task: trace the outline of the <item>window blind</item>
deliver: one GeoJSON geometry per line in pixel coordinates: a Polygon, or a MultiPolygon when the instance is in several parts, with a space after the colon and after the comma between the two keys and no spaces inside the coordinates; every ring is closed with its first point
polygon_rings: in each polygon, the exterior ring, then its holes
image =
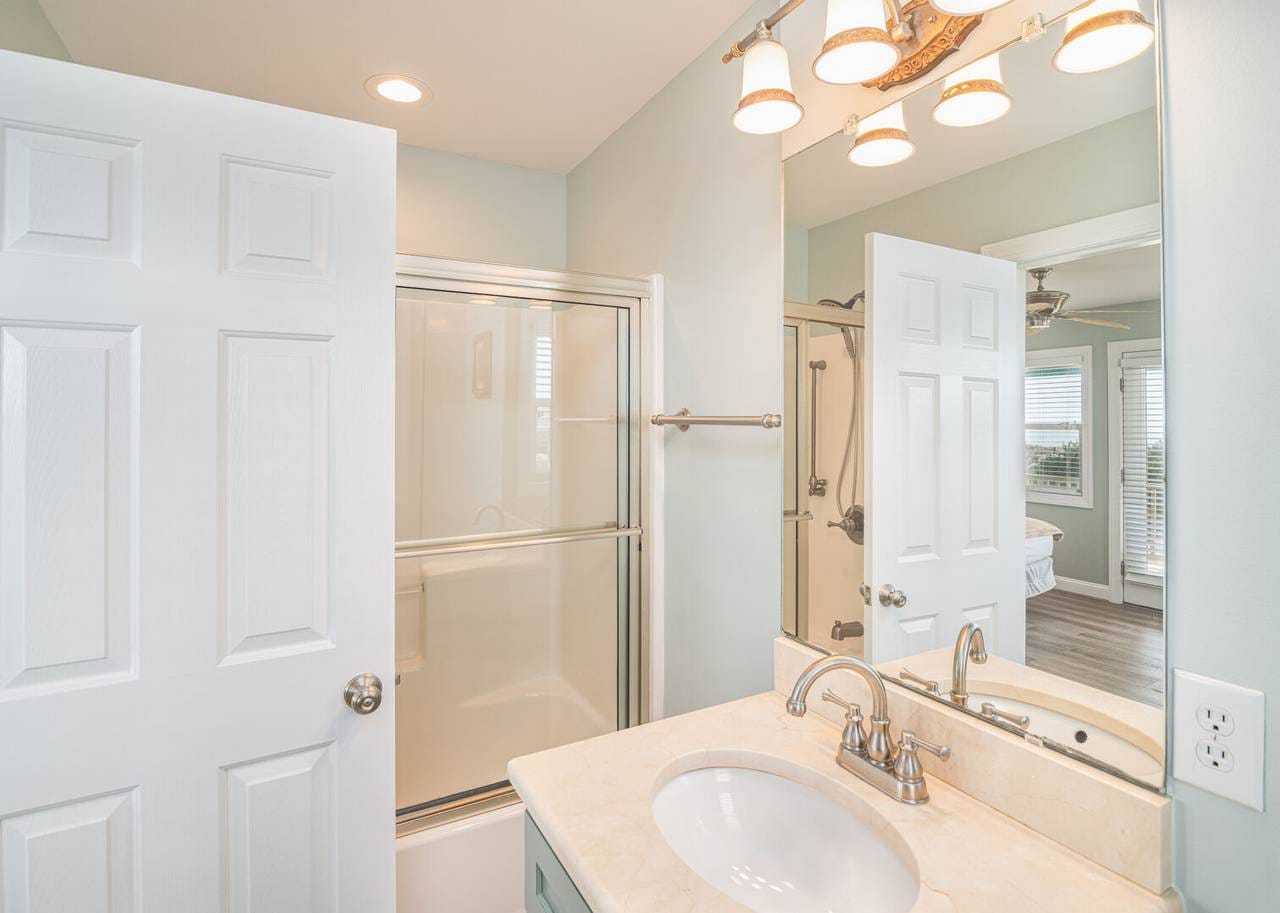
{"type": "Polygon", "coordinates": [[[1026,486],[1028,490],[1079,496],[1083,491],[1082,463],[1081,456],[1083,401],[1083,385],[1082,368],[1079,364],[1058,364],[1027,367],[1025,379],[1025,454],[1026,486]]]}
{"type": "Polygon", "coordinates": [[[1121,359],[1122,409],[1121,413],[1122,451],[1121,481],[1122,497],[1122,557],[1126,579],[1146,577],[1163,578],[1165,569],[1165,421],[1163,368],[1158,353],[1125,353],[1121,359]]]}
{"type": "Polygon", "coordinates": [[[533,382],[534,406],[534,472],[541,474],[549,473],[551,465],[551,445],[553,366],[553,344],[551,335],[534,335],[533,382]]]}

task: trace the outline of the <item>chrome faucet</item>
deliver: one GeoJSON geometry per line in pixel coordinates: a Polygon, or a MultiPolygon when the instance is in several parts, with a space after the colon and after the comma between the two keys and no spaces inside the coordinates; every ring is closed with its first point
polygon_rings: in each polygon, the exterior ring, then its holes
{"type": "Polygon", "coordinates": [[[807,711],[806,698],[815,681],[830,670],[847,668],[862,677],[871,691],[872,705],[869,727],[864,730],[860,705],[843,700],[829,690],[823,694],[824,699],[840,705],[846,709],[845,726],[836,755],[837,764],[888,795],[907,804],[920,804],[928,801],[928,791],[916,750],[923,748],[945,761],[950,755],[950,748],[922,740],[909,730],[903,730],[896,751],[891,740],[888,700],[883,680],[876,668],[861,659],[843,655],[832,655],[814,661],[799,676],[786,703],[787,712],[801,718],[807,711]]]}
{"type": "Polygon", "coordinates": [[[967,669],[969,660],[982,664],[987,662],[988,656],[986,651],[984,638],[981,628],[972,623],[966,623],[960,630],[957,638],[953,660],[953,667],[950,694],[951,702],[967,707],[968,694],[967,689],[967,669]]]}

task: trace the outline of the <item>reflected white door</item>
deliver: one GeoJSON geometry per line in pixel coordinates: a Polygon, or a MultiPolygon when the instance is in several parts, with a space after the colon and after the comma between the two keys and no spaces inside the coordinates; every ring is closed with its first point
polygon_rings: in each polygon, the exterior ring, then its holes
{"type": "Polygon", "coordinates": [[[866,240],[868,377],[866,578],[871,590],[868,660],[880,662],[951,644],[966,621],[982,626],[989,650],[1020,663],[1025,654],[1023,416],[1024,307],[1013,262],[879,234],[869,234],[866,240]]]}
{"type": "Polygon", "coordinates": [[[394,197],[395,137],[389,130],[54,61],[0,51],[0,155],[3,159],[0,315],[0,909],[7,913],[182,911],[189,913],[391,911],[394,903],[392,540],[394,197]],[[364,671],[380,675],[389,688],[380,711],[358,717],[342,701],[347,680],[364,671]]]}

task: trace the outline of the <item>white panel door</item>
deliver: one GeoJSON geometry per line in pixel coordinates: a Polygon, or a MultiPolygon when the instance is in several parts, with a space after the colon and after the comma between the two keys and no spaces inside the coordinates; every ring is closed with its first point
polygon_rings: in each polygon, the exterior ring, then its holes
{"type": "Polygon", "coordinates": [[[393,910],[393,688],[377,713],[358,717],[342,700],[346,681],[367,671],[393,682],[393,497],[394,133],[375,127],[53,61],[0,51],[0,912],[5,913],[331,913],[393,910]]]}
{"type": "Polygon", "coordinates": [[[1018,289],[1015,263],[877,233],[866,240],[868,385],[866,579],[871,589],[866,655],[876,663],[951,644],[963,623],[974,622],[983,628],[989,650],[1020,663],[1025,653],[1023,419],[1024,304],[1018,289]],[[902,605],[881,597],[886,586],[901,593],[902,605]]]}

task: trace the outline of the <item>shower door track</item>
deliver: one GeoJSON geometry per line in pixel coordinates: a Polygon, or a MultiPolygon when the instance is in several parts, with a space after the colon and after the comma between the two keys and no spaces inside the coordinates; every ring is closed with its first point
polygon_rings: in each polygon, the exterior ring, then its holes
{"type": "Polygon", "coordinates": [[[607,527],[596,529],[556,533],[480,538],[472,537],[435,540],[398,544],[395,553],[396,558],[415,558],[439,555],[477,552],[544,544],[556,544],[604,539],[615,539],[642,535],[641,527],[607,527]]]}

